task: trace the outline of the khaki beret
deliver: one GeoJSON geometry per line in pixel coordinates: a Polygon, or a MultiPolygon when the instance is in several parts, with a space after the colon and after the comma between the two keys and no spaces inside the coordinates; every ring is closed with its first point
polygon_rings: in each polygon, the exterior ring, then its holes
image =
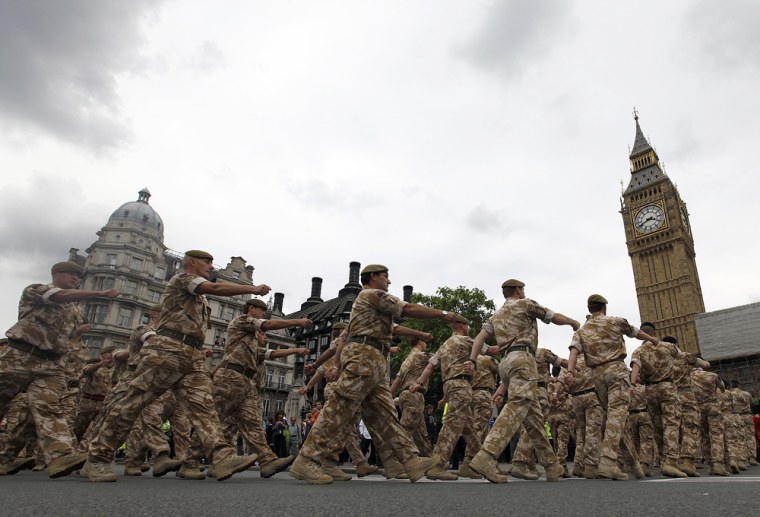
{"type": "Polygon", "coordinates": [[[509,279],[502,283],[502,288],[509,287],[524,287],[525,285],[523,282],[516,279],[509,279]]]}
{"type": "Polygon", "coordinates": [[[101,348],[99,353],[102,355],[102,354],[114,352],[115,348],[113,345],[107,345],[101,348]]]}
{"type": "Polygon", "coordinates": [[[587,303],[597,303],[608,304],[608,301],[602,296],[598,294],[592,294],[588,299],[587,303]]]}
{"type": "Polygon", "coordinates": [[[267,304],[262,300],[257,298],[251,298],[245,302],[247,306],[252,306],[260,308],[267,310],[268,308],[267,304]]]}
{"type": "Polygon", "coordinates": [[[73,273],[77,274],[81,276],[84,271],[80,265],[73,262],[60,262],[53,265],[51,269],[51,273],[73,273]]]}
{"type": "Polygon", "coordinates": [[[150,311],[153,312],[161,312],[162,310],[162,305],[160,304],[155,304],[150,307],[150,311]]]}
{"type": "Polygon", "coordinates": [[[347,324],[342,322],[338,322],[332,326],[333,330],[338,330],[347,328],[347,324]]]}
{"type": "Polygon", "coordinates": [[[362,275],[372,273],[379,273],[388,272],[388,267],[378,264],[371,264],[364,267],[361,272],[362,275]]]}
{"type": "Polygon", "coordinates": [[[211,254],[205,251],[199,250],[190,250],[185,252],[185,256],[194,257],[192,258],[206,259],[213,260],[214,258],[211,254]]]}
{"type": "Polygon", "coordinates": [[[467,324],[469,325],[469,321],[465,318],[462,316],[457,314],[455,318],[456,323],[467,324]]]}

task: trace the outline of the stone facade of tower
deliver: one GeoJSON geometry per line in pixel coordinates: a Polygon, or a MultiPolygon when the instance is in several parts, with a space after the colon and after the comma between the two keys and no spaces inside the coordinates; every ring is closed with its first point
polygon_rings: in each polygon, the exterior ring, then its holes
{"type": "Polygon", "coordinates": [[[699,352],[699,346],[694,318],[705,311],[701,288],[695,258],[694,239],[692,233],[686,203],[682,200],[676,187],[661,167],[658,155],[643,135],[636,115],[636,133],[634,146],[630,154],[631,176],[630,182],[621,199],[621,213],[625,230],[627,247],[632,264],[641,319],[656,324],[658,336],[674,335],[684,351],[699,352]]]}

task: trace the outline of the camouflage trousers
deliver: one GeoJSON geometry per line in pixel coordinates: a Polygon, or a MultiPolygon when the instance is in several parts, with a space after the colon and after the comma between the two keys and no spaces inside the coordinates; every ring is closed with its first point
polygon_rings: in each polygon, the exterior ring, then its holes
{"type": "Polygon", "coordinates": [[[202,444],[199,437],[199,433],[195,432],[193,427],[183,407],[178,404],[174,391],[168,391],[161,397],[164,407],[162,420],[168,420],[171,426],[171,431],[175,447],[175,457],[183,462],[184,466],[190,468],[198,468],[204,455],[202,444]]]}
{"type": "MultiPolygon", "coordinates": [[[[5,416],[8,406],[14,398],[25,390],[31,416],[46,464],[59,457],[74,453],[72,436],[60,408],[59,402],[66,385],[62,360],[50,361],[33,356],[6,345],[0,355],[0,420],[5,416]]],[[[0,456],[0,462],[5,463],[10,460],[0,456]]]]}
{"type": "Polygon", "coordinates": [[[80,392],[78,387],[67,387],[63,393],[60,402],[60,408],[69,428],[73,430],[76,419],[77,409],[79,404],[80,392]]]}
{"type": "Polygon", "coordinates": [[[444,398],[448,404],[448,409],[434,449],[434,454],[438,455],[443,463],[447,463],[460,437],[464,439],[466,446],[465,459],[470,459],[480,451],[480,442],[473,424],[472,403],[472,390],[468,379],[454,379],[444,382],[444,398]]]}
{"type": "Polygon", "coordinates": [[[747,413],[745,414],[739,415],[744,424],[744,431],[741,433],[744,439],[746,454],[746,461],[756,458],[757,452],[757,447],[755,441],[755,430],[752,413],[747,413]]]}
{"type": "MultiPolygon", "coordinates": [[[[519,432],[520,434],[514,455],[511,462],[520,462],[532,466],[535,464],[533,452],[533,445],[527,438],[527,432],[523,423],[520,428],[519,432]]],[[[545,386],[537,386],[536,393],[541,408],[542,416],[542,423],[548,422],[549,408],[548,392],[545,386]]]]}
{"type": "Polygon", "coordinates": [[[638,453],[639,461],[649,466],[653,464],[654,460],[654,428],[649,414],[646,409],[630,411],[626,422],[626,432],[633,445],[638,453]]]}
{"type": "Polygon", "coordinates": [[[577,423],[576,442],[576,451],[574,464],[586,467],[597,467],[599,462],[599,456],[601,448],[604,415],[599,400],[594,392],[590,392],[572,397],[572,404],[577,423]]]}
{"type": "Polygon", "coordinates": [[[694,394],[689,387],[688,392],[682,388],[678,388],[678,395],[680,400],[681,408],[680,443],[680,458],[693,461],[695,457],[700,443],[699,428],[699,411],[694,394]]]}
{"type": "Polygon", "coordinates": [[[616,463],[621,456],[621,444],[623,444],[622,452],[628,462],[638,461],[638,455],[625,434],[625,427],[630,401],[630,387],[629,372],[623,361],[616,360],[593,368],[592,370],[596,393],[602,407],[606,412],[606,421],[602,444],[601,457],[609,459],[616,463]]]}
{"type": "Polygon", "coordinates": [[[503,358],[499,366],[499,372],[503,383],[508,386],[508,399],[494,423],[481,448],[490,454],[495,458],[499,457],[520,426],[524,425],[527,436],[535,449],[540,463],[545,467],[556,463],[556,457],[546,435],[543,417],[536,390],[538,377],[535,359],[529,352],[514,351],[503,358]]]}
{"type": "MultiPolygon", "coordinates": [[[[359,444],[358,425],[361,418],[361,412],[354,417],[354,421],[350,422],[347,432],[347,436],[345,444],[345,447],[352,461],[356,466],[366,462],[366,458],[362,452],[359,444]]],[[[331,396],[334,391],[334,382],[330,382],[325,385],[324,391],[325,401],[331,396]]],[[[333,460],[337,461],[338,457],[333,458],[333,460]]],[[[381,438],[380,443],[384,444],[381,438]]]]}
{"type": "Polygon", "coordinates": [[[725,463],[724,436],[725,431],[724,424],[718,401],[711,401],[699,404],[700,416],[700,424],[702,440],[706,447],[703,447],[703,460],[707,463],[725,463]]]}
{"type": "Polygon", "coordinates": [[[214,401],[220,420],[224,423],[226,440],[232,445],[236,444],[238,432],[248,444],[250,449],[257,455],[260,464],[265,464],[278,459],[267,443],[266,434],[261,425],[263,413],[261,402],[256,384],[253,380],[236,371],[226,368],[219,368],[213,377],[214,401]]]}
{"type": "Polygon", "coordinates": [[[29,408],[28,398],[26,393],[20,393],[9,403],[5,417],[5,431],[0,444],[0,463],[7,463],[18,457],[25,448],[27,448],[28,455],[32,455],[34,447],[37,442],[37,438],[36,429],[29,408]]]}
{"type": "Polygon", "coordinates": [[[104,407],[103,401],[97,401],[82,397],[80,399],[74,424],[72,431],[77,441],[81,441],[85,433],[93,422],[96,421],[104,407]]]}
{"type": "Polygon", "coordinates": [[[234,455],[235,451],[225,440],[214,405],[211,380],[205,365],[205,357],[202,351],[180,343],[164,336],[156,336],[142,347],[141,360],[123,398],[108,410],[98,434],[92,440],[89,450],[89,460],[98,463],[111,463],[115,450],[125,439],[141,411],[168,390],[173,389],[178,404],[185,412],[200,440],[206,456],[214,462],[234,455]]]}
{"type": "Polygon", "coordinates": [[[355,433],[354,424],[357,414],[361,412],[373,438],[373,443],[377,443],[378,437],[384,445],[381,449],[378,443],[378,450],[382,453],[384,449],[390,448],[398,459],[404,463],[418,456],[417,449],[401,427],[386,378],[386,361],[382,354],[373,347],[358,343],[349,342],[342,351],[342,370],[339,378],[335,383],[334,391],[307,437],[301,449],[301,454],[315,461],[320,462],[336,457],[344,447],[349,434],[355,433]]]}
{"type": "Polygon", "coordinates": [[[473,416],[473,423],[478,441],[482,444],[488,434],[490,421],[493,411],[492,390],[487,388],[477,388],[473,390],[472,408],[473,416]]]}
{"type": "Polygon", "coordinates": [[[681,418],[680,402],[675,384],[671,382],[662,382],[655,384],[648,385],[646,389],[647,408],[651,418],[654,432],[655,442],[663,463],[677,467],[679,455],[679,430],[681,418]]]}
{"type": "Polygon", "coordinates": [[[432,456],[433,449],[428,438],[426,425],[424,419],[424,409],[425,407],[424,394],[420,392],[413,393],[405,389],[399,394],[399,405],[401,409],[401,415],[400,424],[407,434],[411,437],[422,456],[432,456]]]}
{"type": "Polygon", "coordinates": [[[163,421],[164,399],[172,393],[167,391],[166,393],[143,409],[128,435],[126,442],[126,465],[133,467],[140,467],[146,460],[148,451],[150,451],[153,458],[163,455],[169,455],[170,447],[162,428],[163,421]]]}
{"type": "Polygon", "coordinates": [[[567,462],[569,440],[571,433],[571,428],[572,420],[570,414],[572,411],[571,403],[568,401],[554,409],[550,409],[548,420],[556,448],[555,452],[559,462],[563,464],[567,462]]]}

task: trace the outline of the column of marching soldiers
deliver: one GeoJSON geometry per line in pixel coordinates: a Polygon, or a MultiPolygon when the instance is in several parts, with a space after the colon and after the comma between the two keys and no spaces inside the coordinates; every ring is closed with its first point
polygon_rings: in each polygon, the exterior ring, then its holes
{"type": "Polygon", "coordinates": [[[262,425],[262,408],[258,392],[264,360],[293,354],[308,355],[305,348],[274,350],[266,348],[266,331],[313,325],[309,319],[265,320],[267,305],[255,297],[246,302],[244,314],[231,321],[224,355],[211,375],[205,366],[207,350],[203,347],[210,311],[206,296],[267,295],[267,284],[243,286],[208,281],[214,258],[207,252],[192,249],[183,256],[183,272],[171,278],[160,304],[151,308],[149,321],[133,330],[126,349],[101,348],[100,358],[91,360],[79,337],[91,328],[83,318],[77,302],[99,297],[119,297],[118,290],[90,291],[77,289],[84,270],[69,261],[53,265],[51,283],[30,285],[22,292],[17,323],[8,330],[0,354],[0,416],[5,418],[0,454],[0,476],[28,469],[47,470],[51,479],[75,472],[92,481],[117,481],[111,466],[117,449],[126,442],[125,476],[138,476],[150,469],[155,477],[174,471],[183,479],[199,480],[209,476],[220,481],[257,464],[264,479],[289,468],[290,476],[318,485],[353,478],[336,464],[345,447],[360,477],[376,473],[358,447],[357,424],[363,418],[388,479],[454,480],[464,477],[504,483],[510,475],[521,479],[555,481],[564,476],[626,480],[629,472],[638,479],[652,475],[657,466],[668,477],[700,476],[697,470],[708,464],[710,475],[727,476],[757,464],[749,394],[732,381],[730,388],[697,356],[682,352],[674,337],[659,338],[651,322],[635,327],[622,318],[607,315],[607,300],[597,293],[587,298],[588,315],[584,324],[526,298],[525,283],[511,278],[501,285],[505,301],[474,339],[469,334],[469,321],[457,314],[404,301],[388,293],[388,268],[374,263],[361,270],[362,290],[356,298],[348,324],[334,324],[332,345],[304,370],[313,376],[300,392],[305,395],[324,377],[326,404],[297,455],[279,459],[269,447],[262,425]],[[429,378],[440,368],[447,414],[434,447],[429,441],[423,414],[429,378]],[[538,346],[538,322],[572,327],[568,359],[538,346]],[[400,319],[441,319],[451,326],[451,335],[433,355],[426,351],[432,335],[396,324],[400,319]],[[413,347],[389,387],[386,361],[394,335],[409,338],[413,347]],[[517,432],[520,437],[508,472],[496,462],[517,432]],[[467,443],[464,459],[457,472],[449,470],[449,460],[460,437],[467,443]],[[643,341],[627,364],[624,336],[643,341]],[[161,423],[170,420],[176,453],[172,457],[161,423]],[[567,468],[569,436],[576,444],[572,473],[567,468]],[[247,455],[236,454],[238,436],[247,444],[247,455]],[[550,423],[555,447],[549,442],[545,424],[550,423]],[[206,473],[201,467],[203,457],[212,464],[206,473]],[[491,425],[494,409],[504,405],[491,425]],[[398,393],[399,416],[393,397],[398,393]]]}

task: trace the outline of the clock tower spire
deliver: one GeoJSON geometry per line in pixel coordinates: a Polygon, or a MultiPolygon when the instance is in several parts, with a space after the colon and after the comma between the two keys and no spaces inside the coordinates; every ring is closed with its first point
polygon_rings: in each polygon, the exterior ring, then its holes
{"type": "Polygon", "coordinates": [[[640,126],[638,113],[634,108],[634,117],[636,128],[634,144],[629,156],[631,178],[621,200],[621,213],[625,230],[627,247],[632,264],[639,308],[642,321],[651,321],[656,325],[659,336],[671,335],[677,338],[682,350],[697,353],[699,349],[694,321],[696,315],[704,312],[704,304],[695,259],[694,243],[685,202],[681,199],[677,188],[661,167],[658,154],[644,136],[640,126]]]}

